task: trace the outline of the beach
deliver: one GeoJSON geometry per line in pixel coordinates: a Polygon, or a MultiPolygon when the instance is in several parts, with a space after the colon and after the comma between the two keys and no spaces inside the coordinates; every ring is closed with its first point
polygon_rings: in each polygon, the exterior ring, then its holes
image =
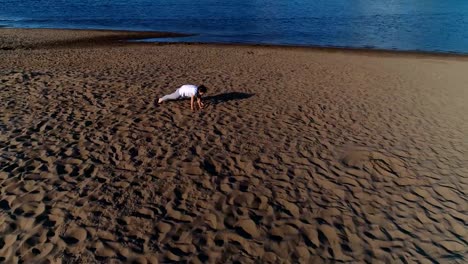
{"type": "Polygon", "coordinates": [[[468,256],[468,103],[468,56],[336,49],[238,45],[127,43],[125,39],[174,36],[170,34],[72,30],[4,29],[0,31],[0,241],[0,259],[8,263],[111,263],[120,262],[153,263],[181,262],[202,263],[328,263],[340,262],[409,263],[465,262],[468,256]],[[204,110],[192,112],[188,100],[155,105],[155,100],[187,83],[204,84],[208,87],[204,110]]]}

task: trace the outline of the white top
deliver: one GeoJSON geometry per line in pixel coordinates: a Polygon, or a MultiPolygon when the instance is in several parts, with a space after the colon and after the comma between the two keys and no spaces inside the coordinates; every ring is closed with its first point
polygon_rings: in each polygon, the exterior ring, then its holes
{"type": "Polygon", "coordinates": [[[194,85],[187,84],[182,86],[178,89],[180,96],[185,97],[191,97],[196,95],[198,90],[198,86],[194,85]]]}

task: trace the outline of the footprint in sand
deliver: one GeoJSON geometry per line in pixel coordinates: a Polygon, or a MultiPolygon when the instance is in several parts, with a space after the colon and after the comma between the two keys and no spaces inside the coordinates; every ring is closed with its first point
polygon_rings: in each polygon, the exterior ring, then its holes
{"type": "Polygon", "coordinates": [[[84,228],[76,227],[71,227],[73,228],[69,228],[62,237],[62,238],[68,246],[75,246],[81,243],[86,240],[87,236],[87,232],[84,228]]]}

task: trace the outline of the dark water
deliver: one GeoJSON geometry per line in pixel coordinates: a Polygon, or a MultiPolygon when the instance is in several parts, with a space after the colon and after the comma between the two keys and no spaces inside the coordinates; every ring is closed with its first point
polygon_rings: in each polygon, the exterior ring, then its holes
{"type": "Polygon", "coordinates": [[[222,0],[60,0],[0,0],[0,25],[11,27],[73,28],[121,29],[166,31],[198,34],[194,37],[175,39],[179,41],[204,42],[242,43],[325,46],[386,49],[468,53],[468,0],[222,0]]]}

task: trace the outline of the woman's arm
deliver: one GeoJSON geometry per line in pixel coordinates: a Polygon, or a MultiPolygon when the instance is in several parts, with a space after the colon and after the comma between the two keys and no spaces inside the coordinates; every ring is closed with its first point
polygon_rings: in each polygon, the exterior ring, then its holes
{"type": "Polygon", "coordinates": [[[194,111],[194,100],[195,96],[192,96],[191,99],[191,110],[194,111]]]}
{"type": "Polygon", "coordinates": [[[200,109],[202,109],[204,105],[200,97],[198,97],[197,100],[198,105],[200,109]]]}

